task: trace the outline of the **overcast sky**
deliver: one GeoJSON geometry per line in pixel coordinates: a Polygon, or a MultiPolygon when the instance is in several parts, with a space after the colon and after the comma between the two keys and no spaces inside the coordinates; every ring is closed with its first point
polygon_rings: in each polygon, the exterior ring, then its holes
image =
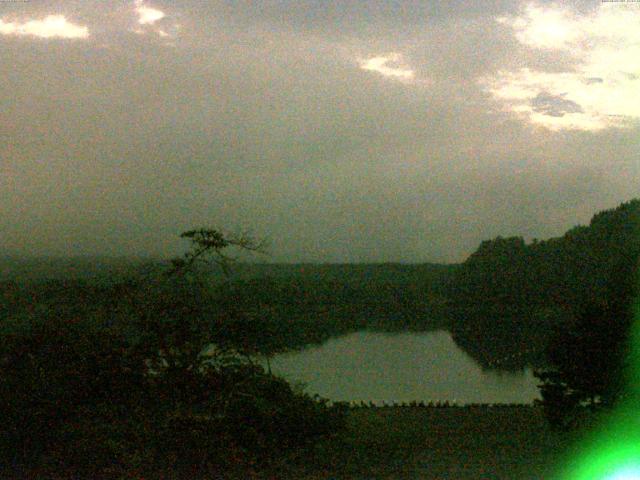
{"type": "Polygon", "coordinates": [[[0,247],[3,252],[36,255],[171,255],[182,246],[176,235],[194,226],[216,226],[231,230],[247,229],[270,240],[271,260],[339,262],[370,261],[462,261],[485,238],[523,234],[526,239],[555,237],[599,211],[640,195],[640,3],[602,3],[598,0],[557,3],[504,0],[307,0],[55,1],[0,1],[0,247]]]}

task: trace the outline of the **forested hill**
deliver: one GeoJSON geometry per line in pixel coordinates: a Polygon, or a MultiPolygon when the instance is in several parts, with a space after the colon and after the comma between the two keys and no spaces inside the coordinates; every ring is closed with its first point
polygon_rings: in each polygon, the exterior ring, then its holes
{"type": "Polygon", "coordinates": [[[588,226],[576,226],[560,237],[526,244],[522,237],[501,238],[486,241],[460,266],[451,282],[448,297],[454,320],[452,328],[455,340],[484,365],[493,365],[498,359],[515,367],[540,361],[548,336],[559,322],[571,321],[583,304],[589,301],[604,301],[608,298],[616,298],[615,291],[632,281],[632,271],[637,267],[640,250],[640,198],[595,215],[588,226]]]}
{"type": "MultiPolygon", "coordinates": [[[[334,263],[272,263],[234,262],[230,274],[231,280],[247,280],[261,278],[284,279],[296,279],[308,281],[342,280],[354,283],[365,283],[371,281],[389,281],[399,280],[403,283],[440,283],[455,269],[455,265],[428,263],[415,264],[385,263],[340,264],[334,263]]],[[[169,265],[170,261],[152,258],[87,256],[69,257],[25,257],[5,255],[0,257],[0,281],[33,281],[67,279],[96,279],[154,269],[161,269],[169,265]]],[[[222,278],[222,270],[213,267],[206,270],[215,278],[222,278]]]]}
{"type": "MultiPolygon", "coordinates": [[[[415,264],[267,264],[235,263],[228,283],[220,271],[209,270],[208,288],[218,289],[214,295],[203,294],[202,298],[221,309],[242,311],[242,325],[234,325],[233,330],[244,335],[271,339],[267,343],[277,350],[323,341],[332,336],[364,328],[391,331],[406,329],[418,330],[449,329],[458,344],[483,366],[516,369],[541,363],[548,338],[560,324],[572,321],[584,303],[620,298],[615,292],[631,281],[631,271],[638,261],[640,249],[640,198],[595,215],[588,226],[576,226],[561,237],[527,244],[521,237],[501,238],[485,241],[462,265],[415,264]]],[[[45,309],[52,305],[78,305],[88,303],[111,305],[118,302],[118,294],[109,286],[132,274],[163,270],[168,261],[92,258],[60,260],[0,258],[0,310],[13,311],[38,305],[45,309]]]]}
{"type": "MultiPolygon", "coordinates": [[[[219,269],[202,267],[207,291],[201,294],[202,308],[242,312],[232,317],[242,324],[230,326],[231,330],[266,349],[283,350],[321,342],[331,337],[365,328],[386,331],[395,331],[407,329],[428,330],[448,327],[444,306],[447,283],[457,266],[432,264],[279,264],[233,263],[228,281],[219,269]]],[[[13,258],[0,259],[0,311],[9,311],[17,317],[20,311],[37,305],[44,310],[66,304],[70,310],[90,302],[95,310],[121,301],[117,284],[128,277],[139,278],[153,272],[161,272],[170,264],[164,261],[97,258],[20,260],[13,258]]]]}
{"type": "Polygon", "coordinates": [[[148,264],[157,263],[158,260],[126,257],[81,256],[75,257],[27,257],[15,255],[2,255],[0,259],[0,281],[9,281],[23,283],[29,283],[53,280],[100,280],[108,278],[127,276],[148,264]]]}
{"type": "Polygon", "coordinates": [[[286,347],[298,347],[311,343],[319,343],[333,336],[363,329],[384,331],[448,329],[445,292],[448,282],[457,266],[426,264],[419,265],[387,264],[299,265],[236,265],[232,279],[221,300],[230,308],[239,308],[257,331],[281,343],[279,349],[286,347]]]}

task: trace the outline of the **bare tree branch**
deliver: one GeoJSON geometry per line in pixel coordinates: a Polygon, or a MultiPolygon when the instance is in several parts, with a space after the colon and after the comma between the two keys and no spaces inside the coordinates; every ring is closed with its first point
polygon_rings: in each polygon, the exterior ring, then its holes
{"type": "Polygon", "coordinates": [[[227,278],[230,273],[230,264],[237,259],[222,252],[226,249],[232,247],[251,252],[265,254],[267,249],[266,240],[258,240],[247,231],[234,234],[226,234],[216,229],[206,229],[202,228],[183,232],[180,237],[191,241],[191,250],[180,257],[172,260],[172,268],[168,271],[169,276],[177,275],[192,269],[196,262],[213,263],[219,266],[227,278]]]}

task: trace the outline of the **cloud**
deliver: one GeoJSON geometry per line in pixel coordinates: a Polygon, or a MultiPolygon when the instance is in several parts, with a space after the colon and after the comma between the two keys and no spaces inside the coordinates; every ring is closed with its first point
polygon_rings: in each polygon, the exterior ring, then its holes
{"type": "Polygon", "coordinates": [[[543,7],[530,3],[517,17],[497,17],[496,21],[511,28],[516,39],[525,47],[540,55],[558,54],[570,56],[571,64],[560,71],[547,72],[525,67],[515,71],[500,71],[493,75],[481,78],[480,82],[494,97],[505,105],[505,109],[515,113],[530,122],[551,129],[600,130],[608,128],[623,128],[638,125],[640,119],[640,31],[637,27],[640,21],[640,5],[603,3],[589,13],[580,15],[567,8],[556,5],[543,7]]]}
{"type": "Polygon", "coordinates": [[[535,48],[567,48],[580,37],[581,33],[579,26],[579,20],[568,10],[552,6],[544,7],[533,4],[528,4],[523,15],[516,17],[498,17],[495,21],[509,26],[513,28],[516,38],[522,43],[535,48]]]}
{"type": "Polygon", "coordinates": [[[363,60],[360,61],[360,68],[363,70],[375,72],[387,77],[395,78],[401,80],[413,80],[415,76],[415,72],[411,69],[399,63],[402,59],[401,55],[397,53],[392,53],[385,56],[378,56],[363,60]],[[396,66],[389,66],[389,62],[395,65],[396,66]]]}
{"type": "Polygon", "coordinates": [[[20,6],[20,18],[1,10],[0,19],[21,23],[59,13],[72,23],[89,26],[89,40],[44,40],[33,37],[1,37],[13,45],[1,53],[10,69],[0,77],[3,106],[0,113],[0,189],[13,188],[11,197],[0,205],[0,246],[34,254],[176,254],[182,247],[175,233],[219,218],[230,228],[247,226],[273,239],[273,261],[461,261],[485,238],[516,233],[541,238],[558,234],[597,211],[635,195],[640,182],[639,137],[633,130],[592,135],[549,135],[542,129],[525,128],[531,122],[565,130],[567,124],[588,130],[611,121],[605,114],[621,112],[619,107],[604,109],[604,101],[584,99],[614,81],[626,86],[639,73],[632,61],[611,60],[624,65],[618,75],[572,68],[583,63],[583,48],[543,49],[520,43],[511,25],[494,23],[496,15],[520,15],[517,2],[441,2],[378,0],[367,2],[327,2],[323,0],[176,2],[145,0],[144,4],[167,14],[153,24],[140,24],[135,0],[114,3],[101,0],[72,0],[68,2],[32,1],[20,6]],[[500,72],[489,86],[519,98],[497,98],[495,103],[522,117],[522,123],[486,115],[487,99],[475,83],[479,76],[500,72]],[[392,52],[402,55],[381,64],[384,68],[415,71],[413,79],[360,68],[373,57],[393,57],[392,52]],[[333,6],[363,10],[359,17],[337,15],[333,6]],[[382,2],[396,9],[372,18],[369,11],[382,2]],[[431,4],[444,11],[437,22],[428,14],[431,4]],[[583,112],[576,112],[562,99],[579,105],[583,112]],[[58,48],[60,43],[72,44],[83,48],[58,48]],[[588,170],[581,177],[573,172],[583,166],[588,170]],[[163,48],[175,38],[176,48],[163,48]],[[277,8],[268,19],[263,11],[277,8]],[[309,15],[311,1],[319,6],[309,15]],[[469,10],[481,12],[470,19],[469,10]],[[162,39],[159,29],[171,35],[162,39]]]}
{"type": "MultiPolygon", "coordinates": [[[[160,27],[157,23],[167,17],[166,13],[156,8],[153,8],[145,5],[143,0],[135,0],[135,11],[138,16],[138,26],[131,31],[139,35],[145,35],[149,33],[155,34],[160,37],[166,40],[171,37],[175,37],[180,27],[177,23],[170,26],[164,25],[164,28],[160,27]]],[[[172,41],[166,45],[175,45],[172,41]]]]}
{"type": "Polygon", "coordinates": [[[152,25],[166,16],[166,14],[160,10],[151,7],[145,6],[142,1],[138,0],[136,3],[136,11],[139,16],[138,22],[142,25],[152,25]]]}
{"type": "Polygon", "coordinates": [[[563,95],[554,95],[547,92],[540,92],[531,102],[532,110],[535,112],[554,117],[562,117],[566,114],[575,113],[583,113],[582,108],[576,103],[570,100],[565,99],[563,95]]]}
{"type": "Polygon", "coordinates": [[[50,15],[41,20],[30,20],[23,23],[13,22],[6,22],[0,18],[0,34],[6,35],[29,36],[33,36],[41,38],[65,38],[69,39],[86,38],[90,35],[87,26],[79,26],[70,22],[62,15],[50,15]]]}

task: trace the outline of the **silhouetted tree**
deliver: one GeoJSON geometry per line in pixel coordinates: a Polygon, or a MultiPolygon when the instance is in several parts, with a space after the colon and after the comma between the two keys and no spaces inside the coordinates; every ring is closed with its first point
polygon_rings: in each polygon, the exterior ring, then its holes
{"type": "Polygon", "coordinates": [[[541,367],[544,347],[549,341],[549,334],[555,327],[574,324],[576,317],[589,317],[588,311],[593,311],[595,316],[612,316],[610,300],[621,296],[612,285],[622,285],[625,266],[634,265],[640,253],[640,198],[594,215],[589,226],[576,226],[560,237],[526,245],[521,237],[499,238],[484,242],[456,271],[449,287],[450,304],[453,318],[453,334],[455,341],[486,367],[505,358],[518,358],[515,367],[531,364],[541,367]],[[517,356],[525,350],[527,355],[517,356]]]}
{"type": "Polygon", "coordinates": [[[542,398],[541,402],[552,425],[561,428],[577,427],[586,410],[591,411],[612,407],[625,395],[629,357],[631,349],[630,336],[633,320],[633,309],[637,263],[637,259],[620,263],[609,275],[609,283],[604,295],[588,299],[581,308],[576,320],[561,327],[552,338],[548,348],[549,367],[535,372],[542,382],[540,389],[542,398]]]}
{"type": "MultiPolygon", "coordinates": [[[[292,452],[303,451],[323,437],[336,431],[344,423],[341,411],[329,407],[327,401],[295,391],[287,382],[268,373],[248,355],[248,348],[240,343],[231,314],[215,305],[217,297],[206,281],[206,272],[196,266],[210,260],[227,271],[231,260],[225,250],[233,246],[254,251],[262,247],[247,236],[227,236],[216,230],[195,230],[183,233],[193,247],[163,273],[153,272],[103,288],[82,288],[71,296],[78,299],[56,303],[55,299],[27,311],[21,319],[2,323],[0,330],[0,474],[4,478],[124,478],[133,474],[159,478],[168,472],[176,478],[219,478],[221,472],[235,478],[248,478],[253,468],[270,469],[284,465],[292,452]]],[[[82,284],[45,284],[46,295],[62,295],[60,291],[82,284]]]]}

